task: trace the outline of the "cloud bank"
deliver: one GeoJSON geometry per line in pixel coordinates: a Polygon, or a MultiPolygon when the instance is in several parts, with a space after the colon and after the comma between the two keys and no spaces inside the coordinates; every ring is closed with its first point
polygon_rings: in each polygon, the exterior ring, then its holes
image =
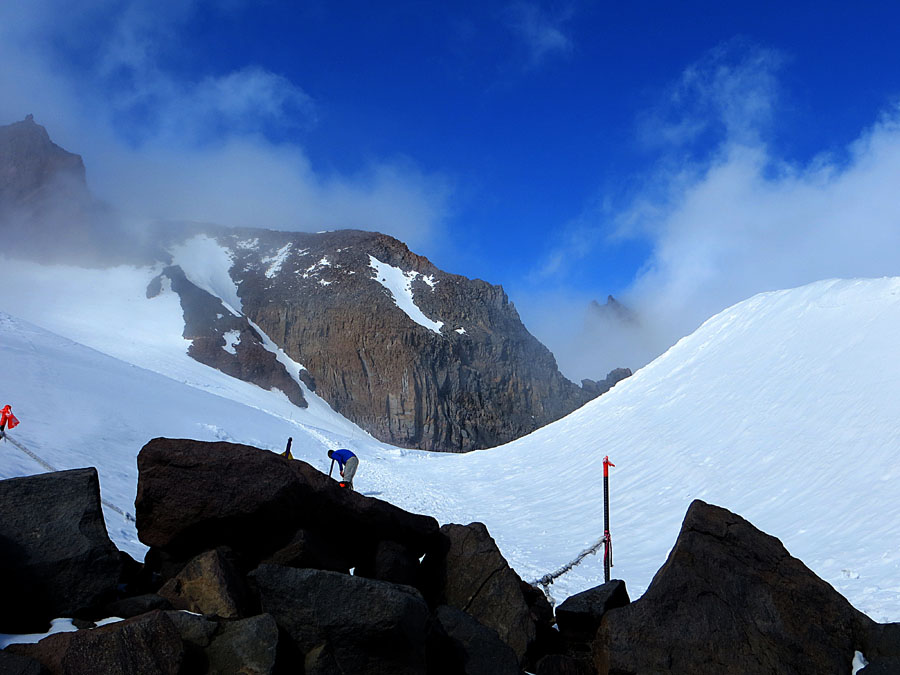
{"type": "Polygon", "coordinates": [[[298,84],[255,63],[242,63],[232,69],[189,71],[190,30],[200,11],[230,13],[247,6],[246,2],[215,3],[137,0],[88,0],[79,3],[77,13],[60,0],[35,0],[29,3],[0,4],[0,124],[7,124],[33,114],[59,145],[84,156],[92,191],[135,219],[192,220],[230,225],[299,230],[319,230],[349,227],[384,231],[417,246],[429,241],[443,226],[449,189],[445,177],[424,173],[407,158],[376,158],[348,174],[314,167],[302,140],[315,132],[318,118],[327,112],[327,102],[317,101],[298,84]]]}
{"type": "Polygon", "coordinates": [[[623,208],[592,209],[570,229],[567,242],[544,260],[544,272],[559,269],[559,261],[584,258],[599,239],[608,247],[621,240],[640,239],[649,242],[652,252],[633,282],[618,298],[638,314],[638,323],[624,324],[572,307],[571,322],[560,322],[560,305],[555,301],[551,320],[534,310],[533,330],[556,352],[563,372],[573,379],[601,377],[615,366],[641,367],[718,311],[759,292],[794,287],[827,278],[900,276],[900,200],[896,198],[900,166],[900,106],[890,107],[848,147],[828,149],[805,163],[787,161],[770,140],[777,121],[779,54],[732,44],[714,51],[689,68],[670,91],[666,104],[644,116],[639,127],[641,140],[661,148],[657,166],[623,208]],[[611,221],[614,225],[612,237],[602,232],[611,221]]]}

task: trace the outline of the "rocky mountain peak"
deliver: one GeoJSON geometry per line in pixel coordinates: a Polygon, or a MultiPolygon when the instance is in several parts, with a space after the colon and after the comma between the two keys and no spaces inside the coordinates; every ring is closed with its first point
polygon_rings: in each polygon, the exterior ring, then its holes
{"type": "Polygon", "coordinates": [[[23,121],[0,127],[0,206],[27,205],[40,197],[50,189],[56,189],[63,185],[72,192],[86,191],[85,167],[81,156],[67,151],[52,142],[46,129],[35,122],[33,116],[29,114],[23,121]]]}

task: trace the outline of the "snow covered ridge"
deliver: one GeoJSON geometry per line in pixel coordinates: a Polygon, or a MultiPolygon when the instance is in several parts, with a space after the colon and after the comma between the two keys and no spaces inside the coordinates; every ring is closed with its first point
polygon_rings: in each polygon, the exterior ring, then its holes
{"type": "MultiPolygon", "coordinates": [[[[421,273],[413,271],[405,272],[382,261],[369,254],[370,266],[376,271],[373,278],[390,292],[396,305],[416,323],[436,333],[440,334],[444,322],[430,319],[417,306],[413,298],[412,283],[421,273]]],[[[433,289],[436,283],[433,276],[422,275],[422,280],[433,289]]]]}

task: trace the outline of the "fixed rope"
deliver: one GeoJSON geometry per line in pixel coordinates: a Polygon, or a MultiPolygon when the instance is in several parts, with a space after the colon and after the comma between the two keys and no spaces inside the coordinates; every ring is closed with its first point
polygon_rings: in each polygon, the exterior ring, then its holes
{"type": "Polygon", "coordinates": [[[590,547],[582,551],[578,556],[555,571],[547,574],[531,582],[531,585],[540,586],[547,597],[551,602],[551,604],[556,604],[549,591],[550,585],[559,577],[568,572],[578,565],[589,555],[595,554],[599,549],[609,544],[608,534],[603,534],[605,535],[590,547]]]}
{"type": "MultiPolygon", "coordinates": [[[[10,442],[14,446],[50,472],[56,472],[58,469],[44,460],[22,444],[7,434],[0,435],[0,439],[4,439],[10,442]]],[[[105,506],[121,515],[127,520],[131,522],[135,522],[135,516],[124,511],[114,504],[101,497],[101,503],[105,506]]]]}

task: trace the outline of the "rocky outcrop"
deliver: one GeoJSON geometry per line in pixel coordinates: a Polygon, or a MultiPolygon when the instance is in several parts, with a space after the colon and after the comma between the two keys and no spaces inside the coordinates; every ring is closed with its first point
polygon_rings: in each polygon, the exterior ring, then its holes
{"type": "Polygon", "coordinates": [[[645,594],[631,605],[605,613],[594,646],[595,665],[600,674],[690,673],[716,675],[764,673],[849,673],[855,650],[861,649],[873,622],[856,610],[828,584],[814,575],[802,562],[790,556],[779,540],[758,530],[740,516],[697,500],[691,504],[674,547],[645,594]]]}
{"type": "Polygon", "coordinates": [[[589,393],[598,396],[607,392],[619,382],[629,377],[633,374],[630,368],[616,368],[608,373],[607,377],[601,381],[596,381],[589,379],[582,379],[582,388],[589,393]]]}
{"type": "Polygon", "coordinates": [[[112,598],[118,583],[122,565],[118,551],[108,536],[101,508],[98,474],[93,467],[11,479],[0,481],[0,575],[5,588],[0,606],[0,632],[39,632],[47,628],[51,619],[62,616],[90,616],[91,609],[112,598]]]}
{"type": "MultiPolygon", "coordinates": [[[[510,569],[483,524],[447,525],[438,533],[435,521],[347,491],[308,465],[248,446],[156,439],[141,451],[138,528],[151,553],[141,571],[131,570],[120,580],[118,606],[132,610],[157,606],[164,591],[174,605],[188,600],[201,614],[153,609],[122,622],[52,635],[33,645],[15,644],[0,653],[0,670],[17,673],[266,673],[419,673],[430,675],[533,672],[542,675],[729,673],[848,673],[856,650],[870,663],[860,673],[893,673],[900,658],[900,624],[876,625],[785,551],[780,543],[731,512],[699,502],[692,503],[670,557],[642,598],[629,604],[623,581],[614,581],[568,598],[556,611],[557,639],[547,636],[552,614],[541,592],[525,583],[510,569]],[[316,560],[342,560],[360,567],[339,571],[315,568],[316,560]],[[258,562],[267,549],[280,563],[258,562]],[[369,578],[357,570],[398,580],[369,578]],[[364,537],[354,521],[373,534],[364,537]]],[[[47,534],[57,531],[33,519],[70,520],[63,533],[79,526],[84,512],[78,509],[42,510],[17,496],[0,514],[0,522],[15,522],[47,534]],[[16,509],[34,511],[26,522],[16,509]]],[[[49,504],[61,495],[54,483],[73,477],[48,473],[39,484],[49,504]]],[[[82,500],[68,498],[68,505],[95,499],[96,483],[81,481],[82,500]]],[[[83,567],[81,584],[90,588],[105,573],[83,567]]],[[[19,579],[18,559],[5,559],[4,579],[19,579]]],[[[31,601],[51,603],[36,613],[47,617],[57,611],[51,600],[36,595],[31,601]]],[[[86,608],[85,616],[100,617],[103,605],[86,608]]]]}

